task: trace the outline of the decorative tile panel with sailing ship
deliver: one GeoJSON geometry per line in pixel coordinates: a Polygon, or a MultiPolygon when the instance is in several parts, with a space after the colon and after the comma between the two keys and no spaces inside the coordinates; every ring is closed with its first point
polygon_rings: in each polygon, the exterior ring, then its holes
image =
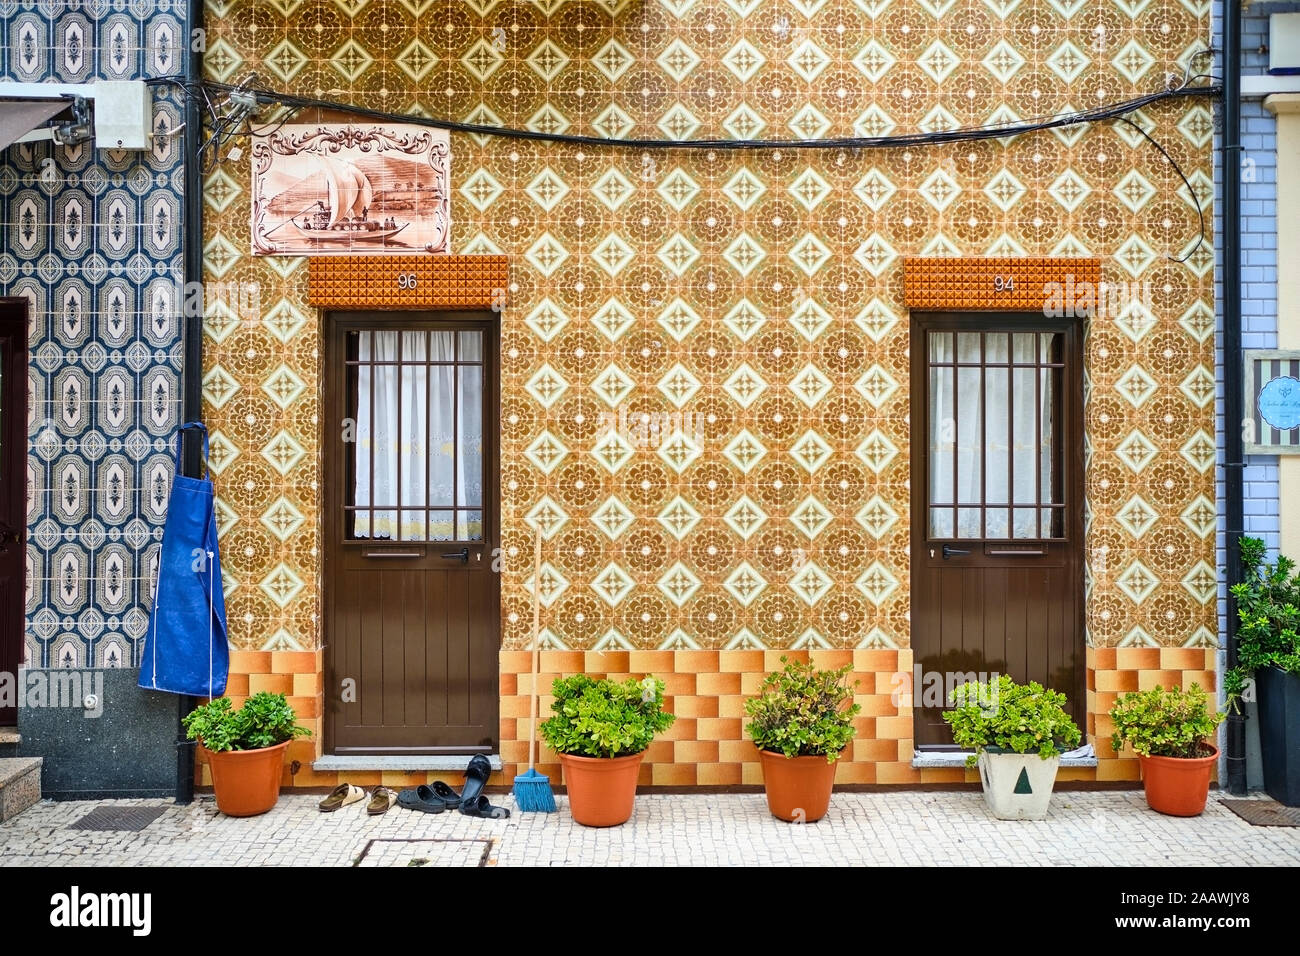
{"type": "Polygon", "coordinates": [[[258,141],[253,148],[252,252],[256,255],[290,255],[442,253],[450,252],[450,154],[448,133],[410,124],[378,126],[291,124],[258,141]]]}

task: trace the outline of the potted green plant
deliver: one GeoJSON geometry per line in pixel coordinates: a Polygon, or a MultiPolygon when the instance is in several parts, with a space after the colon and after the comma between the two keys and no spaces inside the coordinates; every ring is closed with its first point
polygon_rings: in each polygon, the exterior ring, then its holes
{"type": "Polygon", "coordinates": [[[278,800],[285,750],[294,738],[310,735],[310,731],[298,725],[296,715],[284,694],[260,692],[249,697],[239,710],[235,710],[229,697],[217,698],[195,708],[182,720],[188,739],[197,739],[207,754],[218,809],[229,816],[254,816],[269,811],[278,800]]]}
{"type": "Polygon", "coordinates": [[[839,757],[855,735],[853,720],[862,708],[853,702],[853,687],[845,683],[851,664],[835,670],[817,670],[812,664],[790,661],[782,656],[784,670],[766,675],[760,695],[746,701],[745,710],[751,721],[745,728],[758,749],[769,810],[777,818],[794,822],[813,822],[822,818],[828,810],[839,757]]]}
{"type": "Polygon", "coordinates": [[[1109,713],[1115,727],[1110,745],[1118,753],[1127,742],[1139,756],[1147,803],[1153,810],[1173,816],[1195,816],[1202,813],[1206,804],[1210,782],[1219,751],[1211,740],[1224,715],[1210,710],[1208,695],[1195,683],[1185,692],[1177,688],[1166,691],[1159,686],[1147,691],[1128,693],[1117,699],[1109,713]]]}
{"type": "Polygon", "coordinates": [[[954,688],[949,697],[955,708],[941,715],[951,727],[956,745],[975,752],[967,758],[968,766],[978,766],[987,807],[994,817],[1007,820],[1040,819],[1046,817],[1062,752],[1077,745],[1082,734],[1064,709],[1067,697],[1036,682],[1021,685],[1005,674],[986,682],[970,682],[954,688]]]}
{"type": "Polygon", "coordinates": [[[1238,665],[1226,673],[1224,682],[1228,708],[1238,714],[1252,681],[1258,708],[1261,758],[1264,788],[1276,801],[1288,806],[1300,806],[1300,575],[1295,574],[1296,561],[1280,555],[1275,564],[1264,564],[1266,545],[1261,539],[1246,537],[1239,539],[1244,580],[1230,589],[1237,604],[1239,620],[1237,635],[1238,665]]]}
{"type": "Polygon", "coordinates": [[[663,711],[665,683],[649,675],[640,681],[630,678],[622,682],[575,675],[553,681],[552,716],[540,725],[540,732],[547,745],[560,756],[572,817],[580,824],[595,827],[615,826],[626,821],[632,815],[638,774],[644,752],[657,734],[670,728],[676,717],[663,711]]]}

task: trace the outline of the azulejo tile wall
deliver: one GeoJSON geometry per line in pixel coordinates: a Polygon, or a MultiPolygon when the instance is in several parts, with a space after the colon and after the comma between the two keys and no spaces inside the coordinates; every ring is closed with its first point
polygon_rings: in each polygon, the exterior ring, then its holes
{"type": "MultiPolygon", "coordinates": [[[[1200,241],[1196,200],[1209,205],[1211,115],[1203,98],[1157,103],[1132,115],[1188,173],[1190,190],[1134,127],[1105,123],[953,146],[866,150],[663,151],[554,145],[454,134],[454,251],[511,256],[512,296],[502,320],[505,647],[527,647],[532,530],[545,536],[541,586],[545,640],[561,652],[908,647],[908,328],[901,273],[903,255],[1099,255],[1108,283],[1138,283],[1143,292],[1094,320],[1087,334],[1088,634],[1093,645],[1204,646],[1214,644],[1212,244],[1200,241]],[[601,426],[624,412],[629,433],[601,426]],[[642,412],[662,427],[636,432],[642,412]]],[[[215,0],[208,5],[207,74],[231,82],[253,71],[271,87],[400,112],[613,138],[812,138],[935,130],[1042,116],[1160,90],[1208,41],[1209,4],[1195,0],[910,0],[573,0],[559,3],[486,0],[215,0]]],[[[264,312],[256,329],[217,314],[207,323],[206,414],[213,429],[233,641],[246,650],[314,649],[320,645],[319,330],[302,261],[248,256],[248,164],[227,161],[206,182],[208,276],[261,283],[264,312]]]]}
{"type": "MultiPolygon", "coordinates": [[[[182,275],[180,270],[181,214],[181,104],[166,88],[155,89],[152,149],[142,152],[99,150],[91,143],[59,148],[47,143],[11,147],[0,156],[0,202],[5,230],[0,258],[0,294],[28,298],[31,408],[28,454],[27,665],[34,667],[135,667],[151,607],[151,582],[172,473],[171,451],[180,409],[182,275]]],[[[0,6],[5,48],[0,70],[3,81],[77,83],[170,76],[180,71],[184,54],[184,8],[166,0],[46,4],[21,0],[0,6]]]]}

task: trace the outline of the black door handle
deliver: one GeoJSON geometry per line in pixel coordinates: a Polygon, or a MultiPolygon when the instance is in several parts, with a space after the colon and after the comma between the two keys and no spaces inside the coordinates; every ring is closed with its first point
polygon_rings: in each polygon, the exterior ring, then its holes
{"type": "Polygon", "coordinates": [[[467,546],[456,552],[448,552],[442,553],[441,558],[448,560],[458,560],[463,563],[467,564],[469,560],[469,550],[467,546]]]}
{"type": "Polygon", "coordinates": [[[950,545],[945,543],[942,548],[942,556],[945,561],[953,556],[965,556],[971,553],[969,550],[954,548],[950,545]]]}

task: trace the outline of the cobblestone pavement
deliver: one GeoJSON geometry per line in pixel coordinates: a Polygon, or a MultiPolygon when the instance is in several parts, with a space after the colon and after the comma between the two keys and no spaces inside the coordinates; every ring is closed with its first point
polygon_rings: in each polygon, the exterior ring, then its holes
{"type": "Polygon", "coordinates": [[[1027,864],[1054,865],[1300,865],[1300,828],[1253,828],[1220,805],[1214,793],[1202,818],[1168,818],[1147,809],[1141,792],[1057,792],[1046,822],[999,822],[988,817],[978,792],[899,792],[835,794],[828,816],[814,825],[790,825],[769,816],[762,794],[639,795],[633,820],[621,827],[597,830],[575,825],[561,796],[557,814],[519,814],[509,794],[491,798],[513,810],[508,821],[479,820],[452,813],[433,815],[394,808],[381,818],[366,817],[363,802],[326,815],[315,809],[319,796],[286,794],[270,814],[240,820],[219,815],[209,795],[186,807],[159,800],[41,803],[0,827],[0,865],[348,865],[375,866],[584,865],[1027,864]],[[107,805],[166,807],[164,814],[140,833],[104,832],[67,829],[93,808],[107,805]]]}

